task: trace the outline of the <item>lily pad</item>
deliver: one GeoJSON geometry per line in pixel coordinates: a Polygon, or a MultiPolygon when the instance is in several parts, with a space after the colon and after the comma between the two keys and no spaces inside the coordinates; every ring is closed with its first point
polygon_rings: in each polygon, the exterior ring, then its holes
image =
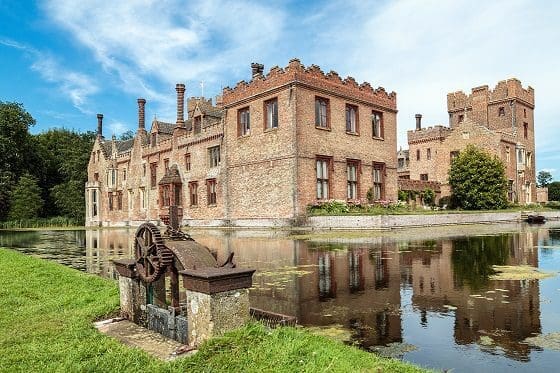
{"type": "Polygon", "coordinates": [[[404,343],[393,342],[385,346],[373,346],[369,348],[371,350],[384,357],[397,358],[401,358],[405,353],[417,350],[417,348],[415,345],[404,343]]]}
{"type": "Polygon", "coordinates": [[[560,351],[560,332],[554,332],[556,333],[551,333],[543,335],[539,335],[534,337],[529,337],[524,340],[524,342],[529,344],[533,346],[540,347],[544,349],[547,349],[560,351]]]}
{"type": "Polygon", "coordinates": [[[538,279],[542,279],[555,276],[557,274],[553,273],[540,271],[539,269],[534,267],[525,265],[515,266],[499,266],[495,265],[491,267],[497,272],[497,273],[489,277],[492,280],[523,280],[538,279]]]}

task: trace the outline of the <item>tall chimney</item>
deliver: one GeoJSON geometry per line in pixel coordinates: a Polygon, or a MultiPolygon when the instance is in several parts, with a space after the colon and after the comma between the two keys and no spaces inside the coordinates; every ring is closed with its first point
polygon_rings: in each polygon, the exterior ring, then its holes
{"type": "Polygon", "coordinates": [[[138,130],[145,130],[145,106],[146,100],[143,98],[138,98],[137,102],[138,104],[138,130]]]}
{"type": "Polygon", "coordinates": [[[264,65],[259,63],[251,63],[252,77],[253,78],[257,77],[258,76],[262,76],[264,71],[264,65]]]}
{"type": "Polygon", "coordinates": [[[184,127],[184,101],[185,85],[180,83],[178,83],[177,85],[176,83],[177,101],[177,120],[176,125],[179,127],[184,127]]]}
{"type": "Polygon", "coordinates": [[[417,114],[415,115],[416,121],[416,130],[421,130],[421,120],[422,116],[421,114],[417,114]]]}
{"type": "Polygon", "coordinates": [[[97,118],[98,122],[97,127],[97,137],[101,138],[102,136],[103,138],[102,132],[102,128],[103,114],[97,114],[97,118]]]}

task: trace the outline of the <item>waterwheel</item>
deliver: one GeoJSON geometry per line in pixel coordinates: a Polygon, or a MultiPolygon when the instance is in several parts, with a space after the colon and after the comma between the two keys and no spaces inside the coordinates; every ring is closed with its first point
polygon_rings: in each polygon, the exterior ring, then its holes
{"type": "Polygon", "coordinates": [[[173,253],[168,249],[164,243],[159,230],[153,223],[144,223],[138,227],[135,236],[134,250],[135,252],[136,267],[138,275],[144,282],[149,283],[156,281],[165,273],[167,267],[173,264],[173,253]]]}

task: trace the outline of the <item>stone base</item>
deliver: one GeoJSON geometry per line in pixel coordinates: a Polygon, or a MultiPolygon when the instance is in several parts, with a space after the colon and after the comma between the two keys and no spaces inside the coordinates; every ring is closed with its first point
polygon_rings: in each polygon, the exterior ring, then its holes
{"type": "Polygon", "coordinates": [[[248,289],[236,289],[212,294],[208,294],[187,290],[188,342],[190,346],[197,346],[210,338],[221,335],[229,331],[240,327],[246,323],[250,318],[249,309],[249,293],[248,289]]]}
{"type": "Polygon", "coordinates": [[[123,276],[119,276],[119,290],[120,296],[121,316],[131,321],[140,325],[146,325],[146,312],[145,308],[146,302],[146,288],[142,282],[137,279],[123,276]]]}

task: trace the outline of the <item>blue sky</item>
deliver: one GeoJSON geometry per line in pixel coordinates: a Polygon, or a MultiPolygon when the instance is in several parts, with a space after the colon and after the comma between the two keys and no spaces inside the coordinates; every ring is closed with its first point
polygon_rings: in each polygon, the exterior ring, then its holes
{"type": "Polygon", "coordinates": [[[305,65],[318,64],[326,72],[330,70],[397,92],[399,145],[406,147],[406,130],[414,128],[414,113],[423,113],[423,126],[447,124],[446,93],[458,90],[469,92],[472,87],[488,84],[492,89],[499,80],[515,77],[535,89],[536,100],[535,119],[538,170],[547,169],[560,181],[560,130],[557,124],[560,112],[557,96],[560,79],[560,27],[557,23],[560,2],[515,0],[486,2],[474,0],[438,1],[397,0],[393,1],[226,1],[216,0],[192,1],[160,1],[49,0],[36,2],[0,0],[0,100],[21,102],[38,121],[32,132],[61,127],[93,131],[96,127],[96,113],[104,113],[104,134],[108,136],[137,128],[137,97],[147,98],[146,117],[175,121],[175,83],[182,82],[187,86],[187,96],[200,96],[200,82],[204,80],[204,95],[211,97],[221,93],[221,88],[249,78],[251,61],[265,63],[265,72],[274,65],[285,66],[291,58],[298,57],[305,65]]]}

